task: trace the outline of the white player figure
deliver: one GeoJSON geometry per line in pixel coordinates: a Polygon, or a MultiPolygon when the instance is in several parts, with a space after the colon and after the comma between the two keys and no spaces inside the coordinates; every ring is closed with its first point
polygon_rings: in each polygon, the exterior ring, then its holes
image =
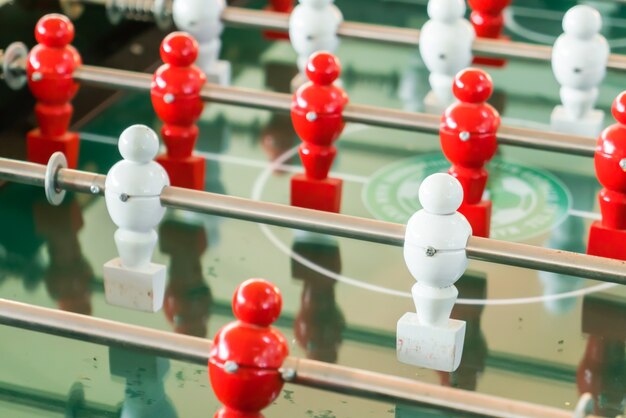
{"type": "Polygon", "coordinates": [[[153,252],[158,239],[155,229],[165,215],[165,209],[160,202],[160,194],[163,188],[169,184],[169,178],[164,168],[154,161],[159,148],[159,142],[156,133],[145,125],[132,125],[120,135],[118,146],[120,153],[124,159],[113,166],[107,174],[105,186],[105,198],[107,209],[112,220],[118,227],[113,237],[120,256],[104,264],[104,277],[106,298],[109,303],[134,309],[155,312],[162,308],[166,279],[166,269],[163,265],[151,263],[153,252]]]}
{"type": "Polygon", "coordinates": [[[455,100],[452,91],[453,81],[456,74],[471,65],[472,59],[472,47],[475,37],[475,32],[470,22],[464,18],[466,7],[464,0],[428,0],[427,12],[430,19],[422,27],[419,40],[419,50],[423,61],[430,73],[429,80],[432,91],[425,97],[425,107],[427,112],[440,114],[455,100]]]}
{"type": "Polygon", "coordinates": [[[456,211],[462,203],[463,191],[460,183],[452,176],[442,173],[430,175],[424,180],[419,190],[419,199],[423,209],[415,213],[407,224],[404,249],[404,258],[411,275],[418,281],[411,289],[417,313],[408,312],[404,314],[397,323],[397,357],[400,362],[436,370],[450,372],[456,370],[460,364],[465,334],[465,322],[451,319],[450,314],[458,296],[458,291],[454,284],[464,273],[468,264],[465,248],[472,233],[471,227],[465,217],[456,211]]]}
{"type": "Polygon", "coordinates": [[[292,81],[292,87],[294,91],[302,84],[307,81],[304,71],[310,56],[314,53],[320,51],[335,52],[339,45],[338,29],[343,20],[343,16],[339,9],[333,4],[335,0],[299,0],[299,4],[292,11],[289,22],[289,34],[291,43],[298,56],[297,63],[299,70],[299,75],[292,81]]]}
{"type": "Polygon", "coordinates": [[[186,31],[195,38],[199,45],[199,53],[195,64],[204,72],[209,82],[229,86],[231,77],[231,67],[230,62],[218,59],[221,49],[221,34],[223,30],[223,24],[220,17],[225,7],[225,0],[175,0],[172,7],[173,19],[176,26],[179,30],[186,31]]]}
{"type": "Polygon", "coordinates": [[[610,49],[606,39],[599,33],[602,26],[602,17],[595,9],[585,5],[579,5],[570,9],[565,15],[563,21],[563,28],[564,32],[555,42],[552,53],[552,68],[557,81],[561,85],[560,94],[562,105],[555,108],[551,116],[551,124],[553,129],[560,132],[597,138],[603,127],[604,112],[594,109],[598,94],[598,88],[605,76],[610,49]]]}

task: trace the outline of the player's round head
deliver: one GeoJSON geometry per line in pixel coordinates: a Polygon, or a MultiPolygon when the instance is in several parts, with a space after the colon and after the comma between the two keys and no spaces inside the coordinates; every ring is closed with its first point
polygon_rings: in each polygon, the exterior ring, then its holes
{"type": "Polygon", "coordinates": [[[192,36],[184,32],[172,32],[163,39],[160,49],[160,54],[163,61],[168,64],[175,66],[179,66],[183,67],[192,65],[195,61],[198,55],[198,44],[192,36]]]}
{"type": "Polygon", "coordinates": [[[71,43],[74,38],[74,27],[70,20],[66,16],[59,14],[49,14],[42,17],[37,23],[35,27],[35,37],[38,43],[51,47],[64,47],[71,43]]]}
{"type": "Polygon", "coordinates": [[[419,189],[419,199],[422,206],[427,212],[438,215],[446,215],[454,213],[459,207],[463,200],[463,190],[459,181],[452,176],[446,173],[437,173],[427,177],[422,183],[419,189]]]}
{"type": "Polygon", "coordinates": [[[468,68],[460,72],[455,76],[453,86],[453,92],[455,97],[462,102],[469,103],[478,103],[485,102],[491,95],[493,91],[493,83],[491,77],[485,71],[473,68],[468,68]]]}
{"type": "Polygon", "coordinates": [[[341,70],[341,66],[337,57],[330,53],[326,52],[317,52],[310,56],[305,69],[307,77],[315,84],[322,85],[331,85],[338,77],[341,70]]]}
{"type": "Polygon", "coordinates": [[[259,326],[268,326],[274,322],[279,316],[282,308],[282,298],[280,290],[273,284],[263,279],[249,279],[239,285],[234,294],[232,304],[233,312],[236,318],[243,322],[253,324],[259,326]]]}
{"type": "Polygon", "coordinates": [[[129,127],[124,130],[120,136],[118,146],[121,155],[126,160],[138,163],[146,163],[151,161],[157,156],[159,145],[159,140],[157,134],[148,126],[137,124],[129,127]]]}
{"type": "Polygon", "coordinates": [[[429,18],[436,21],[452,23],[464,17],[466,9],[465,0],[436,0],[428,2],[427,11],[429,18]]]}
{"type": "Polygon", "coordinates": [[[581,39],[589,39],[599,33],[602,27],[602,18],[600,13],[595,9],[586,5],[578,5],[568,10],[563,19],[563,29],[566,34],[581,39]]]}
{"type": "Polygon", "coordinates": [[[622,125],[626,125],[626,90],[617,96],[613,102],[612,107],[612,114],[616,121],[622,125]]]}

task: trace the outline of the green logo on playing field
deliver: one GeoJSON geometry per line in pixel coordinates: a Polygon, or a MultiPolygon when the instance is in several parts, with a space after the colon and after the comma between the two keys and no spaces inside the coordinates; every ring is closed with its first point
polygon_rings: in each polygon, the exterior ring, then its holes
{"type": "MultiPolygon", "coordinates": [[[[494,159],[488,166],[490,175],[487,190],[489,197],[493,202],[491,225],[491,238],[512,241],[522,241],[549,231],[565,219],[571,205],[570,194],[563,184],[552,175],[544,171],[494,159]]],[[[371,177],[363,191],[363,200],[370,212],[378,219],[399,223],[406,223],[411,215],[421,208],[418,198],[418,191],[422,180],[430,174],[446,171],[451,166],[442,154],[426,154],[402,160],[385,167],[378,171],[371,177]]]]}

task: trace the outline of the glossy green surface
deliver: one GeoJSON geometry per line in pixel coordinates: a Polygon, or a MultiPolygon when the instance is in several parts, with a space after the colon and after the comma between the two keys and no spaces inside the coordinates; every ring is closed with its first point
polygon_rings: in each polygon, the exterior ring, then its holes
{"type": "MultiPolygon", "coordinates": [[[[401,314],[414,309],[407,293],[414,282],[405,268],[401,249],[348,240],[317,236],[227,219],[170,211],[159,229],[160,243],[153,260],[169,265],[170,286],[164,311],[154,314],[138,313],[105,304],[101,265],[117,255],[113,240],[114,229],[101,198],[73,195],[59,208],[48,207],[41,190],[9,184],[0,190],[0,296],[43,306],[57,307],[133,324],[209,337],[232,318],[229,303],[236,284],[252,276],[273,280],[284,293],[284,311],[278,325],[291,343],[291,354],[571,410],[582,392],[594,387],[598,414],[614,416],[623,410],[626,393],[624,346],[626,331],[626,290],[612,285],[472,261],[469,272],[457,284],[465,304],[458,304],[453,315],[468,322],[462,366],[455,374],[442,374],[403,365],[395,361],[395,325],[401,314]],[[576,292],[573,298],[560,298],[563,292],[576,292]]],[[[209,417],[218,408],[203,367],[0,326],[0,417],[76,416],[177,417],[209,417]]],[[[301,171],[295,148],[299,144],[286,114],[210,104],[201,119],[198,151],[207,158],[207,191],[288,204],[290,174],[301,171]]],[[[353,103],[420,111],[428,80],[415,49],[344,40],[338,53],[343,65],[343,83],[353,103]]],[[[592,159],[501,146],[498,161],[533,169],[554,181],[566,214],[522,242],[583,252],[588,226],[598,211],[594,196],[600,187],[594,177],[592,159]]],[[[344,180],[342,213],[371,218],[375,212],[363,199],[375,173],[408,158],[431,162],[439,153],[437,136],[349,125],[338,144],[339,155],[332,171],[344,180]]],[[[547,129],[550,112],[558,101],[558,88],[547,62],[511,61],[503,69],[489,69],[497,89],[492,103],[502,112],[504,123],[547,129]]],[[[257,31],[226,29],[222,56],[232,61],[234,86],[288,91],[296,57],[288,43],[264,41],[257,31]]],[[[266,417],[416,417],[447,416],[437,411],[287,385],[276,403],[266,411],[266,417]]],[[[81,169],[103,173],[119,158],[115,139],[126,126],[140,122],[159,129],[147,94],[124,94],[81,125],[81,169]]],[[[508,32],[515,40],[546,41],[560,32],[559,18],[571,2],[517,1],[511,10],[518,26],[509,26],[508,32]]],[[[418,28],[425,19],[425,1],[369,1],[366,7],[355,1],[336,1],[347,19],[418,28]]],[[[506,226],[504,209],[530,206],[537,195],[519,196],[520,185],[497,186],[495,174],[490,187],[501,204],[493,219],[506,226]]],[[[606,110],[622,88],[623,73],[610,72],[602,85],[599,106],[606,110]]],[[[617,9],[607,19],[606,35],[617,46],[624,44],[626,11],[617,9]]],[[[402,199],[415,200],[418,184],[408,184],[402,199]]],[[[604,13],[611,14],[610,3],[593,2],[606,6],[604,13]]],[[[502,226],[502,240],[512,235],[502,226]]]]}

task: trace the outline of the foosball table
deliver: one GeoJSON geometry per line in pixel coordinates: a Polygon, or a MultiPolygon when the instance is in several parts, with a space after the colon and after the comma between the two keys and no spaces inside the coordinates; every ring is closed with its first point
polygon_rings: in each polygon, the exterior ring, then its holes
{"type": "Polygon", "coordinates": [[[313,0],[289,1],[147,0],[15,1],[0,6],[0,75],[0,336],[0,417],[320,417],[623,417],[626,404],[626,90],[621,82],[626,70],[626,5],[623,1],[459,0],[313,0]]]}

